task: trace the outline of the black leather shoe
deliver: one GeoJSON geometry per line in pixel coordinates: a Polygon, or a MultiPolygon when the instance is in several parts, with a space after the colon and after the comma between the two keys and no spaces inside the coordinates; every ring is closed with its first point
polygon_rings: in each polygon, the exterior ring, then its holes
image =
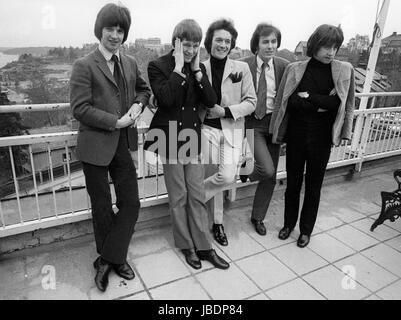
{"type": "Polygon", "coordinates": [[[197,251],[198,256],[201,260],[205,260],[210,262],[215,267],[221,269],[228,269],[230,265],[224,259],[217,255],[217,254],[214,249],[210,249],[212,250],[201,250],[197,251]]]}
{"type": "Polygon", "coordinates": [[[198,270],[202,268],[201,262],[194,249],[183,249],[181,250],[185,257],[186,262],[194,269],[198,270]]]}
{"type": "Polygon", "coordinates": [[[135,278],[135,274],[128,262],[126,261],[125,263],[121,264],[115,264],[114,263],[113,268],[117,275],[127,280],[131,280],[135,278]]]}
{"type": "Polygon", "coordinates": [[[297,244],[298,247],[303,248],[307,246],[309,244],[310,240],[310,236],[308,235],[303,235],[301,234],[298,239],[297,244]]]}
{"type": "Polygon", "coordinates": [[[293,230],[287,227],[285,227],[281,229],[279,233],[279,236],[278,236],[280,240],[284,240],[288,239],[292,231],[293,230]]]}
{"type": "Polygon", "coordinates": [[[257,220],[252,218],[251,221],[254,226],[254,227],[256,231],[259,235],[264,236],[266,235],[266,228],[263,221],[261,220],[257,220]]]}
{"type": "Polygon", "coordinates": [[[222,224],[213,224],[213,232],[214,238],[219,244],[223,246],[227,246],[228,244],[228,242],[227,237],[224,231],[224,228],[222,224]]]}
{"type": "Polygon", "coordinates": [[[94,266],[97,271],[95,278],[95,283],[97,287],[100,291],[105,292],[107,288],[109,282],[108,279],[109,274],[112,268],[112,265],[104,260],[100,257],[99,257],[94,261],[94,266]]]}

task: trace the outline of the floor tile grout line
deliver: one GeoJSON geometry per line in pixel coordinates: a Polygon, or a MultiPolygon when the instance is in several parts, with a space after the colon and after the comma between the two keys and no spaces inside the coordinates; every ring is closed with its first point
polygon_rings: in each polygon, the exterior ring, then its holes
{"type": "MultiPolygon", "coordinates": [[[[310,286],[313,290],[323,297],[326,300],[330,300],[327,297],[311,284],[306,281],[302,276],[298,276],[298,274],[296,279],[294,279],[290,280],[285,283],[282,284],[278,286],[276,286],[265,291],[265,294],[268,295],[267,292],[275,289],[279,287],[287,284],[291,282],[299,279],[299,280],[303,281],[306,285],[310,286]]],[[[272,297],[271,299],[273,300],[272,297]]]]}
{"type": "Polygon", "coordinates": [[[401,278],[399,278],[395,280],[382,288],[378,290],[374,291],[374,293],[372,294],[374,294],[380,298],[382,297],[378,296],[378,293],[390,287],[391,286],[392,286],[398,282],[401,282],[401,278]]]}
{"type": "MultiPolygon", "coordinates": [[[[338,268],[333,264],[344,259],[346,259],[347,258],[340,259],[337,261],[331,262],[322,257],[309,248],[310,250],[328,263],[329,264],[327,264],[316,269],[310,271],[304,274],[299,274],[294,270],[288,266],[277,256],[273,253],[270,253],[273,255],[278,259],[291,270],[298,275],[298,277],[305,281],[308,284],[319,293],[326,298],[324,294],[318,290],[311,284],[304,279],[304,277],[328,267],[331,266],[338,270],[339,268],[338,268]]],[[[359,283],[362,287],[366,289],[370,292],[372,291],[359,283]]],[[[351,255],[347,257],[351,257],[357,254],[357,252],[352,255],[351,255]]],[[[340,270],[338,271],[342,272],[342,270],[340,270]]]]}
{"type": "MultiPolygon", "coordinates": [[[[258,289],[260,289],[261,293],[265,292],[267,290],[265,290],[256,283],[238,264],[235,263],[237,262],[233,262],[238,269],[253,283],[255,284],[258,289]]],[[[291,279],[291,280],[295,280],[293,279],[295,278],[291,279]]],[[[295,275],[297,274],[295,273],[294,273],[295,275]]]]}
{"type": "MultiPolygon", "coordinates": [[[[372,247],[364,249],[365,250],[360,251],[361,256],[362,255],[369,260],[375,264],[379,266],[387,271],[393,275],[400,278],[401,276],[401,275],[398,275],[388,269],[387,268],[387,267],[380,264],[368,256],[364,254],[363,253],[363,252],[371,249],[376,246],[374,246],[372,246],[372,247]]],[[[390,247],[388,248],[395,250],[390,246],[385,246],[390,247]]],[[[386,245],[384,243],[380,243],[376,245],[382,244],[386,245]]]]}
{"type": "MultiPolygon", "coordinates": [[[[352,279],[356,282],[361,286],[369,291],[371,293],[367,296],[373,295],[371,294],[374,294],[374,291],[369,288],[367,288],[367,286],[363,284],[359,281],[358,280],[357,276],[356,279],[352,279]]],[[[333,267],[335,268],[345,275],[348,276],[348,274],[347,274],[341,269],[335,265],[333,263],[333,267]]]]}
{"type": "Polygon", "coordinates": [[[378,292],[383,291],[383,290],[388,288],[393,285],[396,284],[396,283],[401,281],[401,278],[399,278],[391,282],[385,286],[377,290],[373,291],[373,294],[376,295],[377,295],[378,292]]]}
{"type": "Polygon", "coordinates": [[[377,243],[373,245],[369,245],[369,246],[360,250],[358,250],[350,246],[350,245],[338,238],[336,236],[329,233],[327,234],[329,235],[342,243],[352,249],[358,252],[362,251],[363,250],[371,248],[375,246],[381,242],[381,241],[364,233],[358,229],[349,224],[346,225],[348,226],[359,232],[363,233],[363,234],[368,236],[374,240],[378,242],[377,243]]]}
{"type": "MultiPolygon", "coordinates": [[[[370,237],[377,239],[375,240],[383,241],[387,241],[395,238],[401,235],[401,232],[388,226],[384,224],[383,224],[384,226],[389,228],[398,233],[398,235],[387,239],[385,240],[379,239],[372,235],[375,233],[369,230],[369,233],[364,230],[358,229],[360,228],[355,227],[351,224],[349,225],[360,231],[366,234],[367,235],[372,236],[370,237]]],[[[369,218],[367,218],[360,220],[360,221],[368,219],[373,220],[373,224],[375,220],[368,217],[369,218]]],[[[358,222],[357,220],[356,222],[358,222]]],[[[379,225],[378,227],[380,227],[379,225]]]]}

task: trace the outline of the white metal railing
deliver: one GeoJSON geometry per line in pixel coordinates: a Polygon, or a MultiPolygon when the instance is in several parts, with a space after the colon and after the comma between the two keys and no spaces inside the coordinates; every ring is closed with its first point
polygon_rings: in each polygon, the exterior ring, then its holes
{"type": "MultiPolygon", "coordinates": [[[[10,175],[8,184],[3,180],[0,189],[0,238],[7,236],[83,220],[90,218],[90,204],[85,187],[83,174],[78,162],[70,158],[69,154],[74,153],[77,131],[68,132],[4,137],[0,138],[0,149],[3,155],[7,154],[10,162],[10,175]],[[34,149],[40,146],[46,154],[47,167],[40,170],[35,167],[35,154],[34,149]],[[17,165],[16,155],[23,153],[26,157],[28,165],[24,165],[24,172],[17,165]],[[60,163],[56,158],[56,151],[51,147],[55,145],[66,154],[65,162],[60,163]]],[[[328,168],[332,168],[355,164],[357,170],[361,170],[364,161],[397,155],[401,155],[401,107],[360,110],[354,113],[355,123],[359,121],[363,122],[363,130],[359,136],[354,138],[358,142],[345,141],[338,147],[333,148],[328,168]]],[[[146,161],[147,153],[143,149],[143,143],[147,128],[139,127],[138,178],[139,192],[142,208],[168,202],[161,167],[158,163],[152,166],[146,161]]],[[[56,105],[24,105],[0,106],[0,113],[15,112],[55,111],[69,108],[69,104],[60,104],[56,105]]],[[[400,92],[391,93],[357,94],[358,98],[364,96],[369,98],[374,106],[377,97],[388,97],[401,96],[400,92]]],[[[282,179],[287,176],[281,160],[277,179],[282,179]]],[[[231,195],[235,199],[235,188],[231,195]]]]}

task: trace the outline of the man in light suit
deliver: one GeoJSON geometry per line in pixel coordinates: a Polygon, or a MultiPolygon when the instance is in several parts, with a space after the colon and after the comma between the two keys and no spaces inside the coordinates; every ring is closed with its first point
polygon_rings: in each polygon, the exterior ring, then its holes
{"type": "Polygon", "coordinates": [[[129,245],[138,216],[140,205],[138,194],[136,170],[129,151],[137,150],[137,130],[132,128],[148,101],[151,91],[140,74],[135,59],[122,54],[119,49],[127,38],[131,22],[130,11],[125,7],[113,4],[107,4],[98,13],[94,30],[100,42],[98,49],[75,62],[70,81],[70,101],[74,117],[80,122],[77,147],[78,158],[82,161],[87,190],[90,197],[96,246],[99,256],[94,263],[96,271],[95,283],[100,291],[105,291],[108,284],[108,275],[112,269],[120,276],[128,280],[134,279],[135,274],[126,260],[129,245]],[[115,215],[112,209],[112,202],[108,177],[109,173],[113,181],[118,211],[115,215]]]}
{"type": "MultiPolygon", "coordinates": [[[[276,176],[280,153],[280,145],[272,143],[272,136],[269,132],[269,127],[274,107],[274,100],[282,78],[285,69],[289,62],[282,58],[275,56],[281,44],[281,33],[279,29],[271,25],[264,23],[260,23],[257,27],[252,37],[250,44],[253,55],[242,60],[248,63],[252,74],[253,82],[257,95],[257,106],[254,113],[246,118],[246,130],[253,130],[253,135],[249,136],[247,140],[254,138],[254,142],[249,144],[254,147],[255,164],[253,173],[249,176],[250,182],[259,181],[255,195],[251,217],[251,221],[257,233],[262,236],[266,235],[266,228],[263,221],[266,216],[276,183],[276,176]]],[[[248,176],[242,174],[240,177],[243,182],[246,182],[248,176]]]]}
{"type": "Polygon", "coordinates": [[[218,171],[205,180],[206,202],[214,196],[214,217],[213,232],[215,240],[222,245],[227,246],[228,242],[223,225],[223,190],[233,183],[235,179],[242,150],[242,143],[244,135],[244,127],[245,117],[255,111],[256,96],[249,67],[246,63],[229,59],[228,55],[235,45],[238,34],[231,20],[220,19],[211,24],[207,31],[205,39],[205,47],[211,57],[204,63],[207,75],[218,98],[218,103],[213,108],[209,108],[205,117],[202,130],[202,152],[206,161],[212,164],[218,164],[218,171]]]}

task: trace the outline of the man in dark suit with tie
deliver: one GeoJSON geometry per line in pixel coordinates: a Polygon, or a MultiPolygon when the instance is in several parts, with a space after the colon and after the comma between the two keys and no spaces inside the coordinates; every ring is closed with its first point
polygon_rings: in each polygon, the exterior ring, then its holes
{"type": "MultiPolygon", "coordinates": [[[[252,115],[246,117],[246,130],[253,129],[254,135],[254,142],[249,143],[254,146],[254,150],[255,164],[253,173],[249,176],[250,182],[259,181],[255,195],[251,219],[257,233],[261,235],[266,235],[266,229],[263,221],[265,218],[272,196],[276,182],[276,175],[280,152],[280,145],[272,143],[272,136],[269,132],[269,127],[274,107],[274,101],[285,69],[289,61],[275,56],[277,51],[281,44],[281,32],[275,27],[266,23],[262,23],[257,26],[251,40],[251,50],[253,55],[242,60],[248,63],[252,74],[254,86],[257,93],[257,105],[255,111],[252,115]]],[[[247,182],[248,176],[241,175],[240,177],[243,182],[247,182]]],[[[248,136],[248,141],[252,138],[248,136]]]]}
{"type": "Polygon", "coordinates": [[[138,216],[140,205],[135,167],[129,152],[137,150],[137,131],[134,127],[139,116],[148,102],[150,95],[150,89],[141,75],[134,59],[121,53],[120,48],[127,38],[131,22],[130,11],[125,7],[113,4],[107,4],[98,13],[95,25],[95,34],[100,42],[98,49],[75,62],[70,81],[70,102],[74,117],[80,122],[77,145],[77,157],[82,161],[87,190],[90,197],[96,246],[99,256],[94,263],[96,271],[95,283],[99,290],[106,291],[109,273],[112,269],[120,276],[128,280],[134,279],[135,274],[126,260],[129,245],[138,216]],[[116,197],[117,214],[113,210],[108,177],[109,173],[113,181],[116,197]]]}

